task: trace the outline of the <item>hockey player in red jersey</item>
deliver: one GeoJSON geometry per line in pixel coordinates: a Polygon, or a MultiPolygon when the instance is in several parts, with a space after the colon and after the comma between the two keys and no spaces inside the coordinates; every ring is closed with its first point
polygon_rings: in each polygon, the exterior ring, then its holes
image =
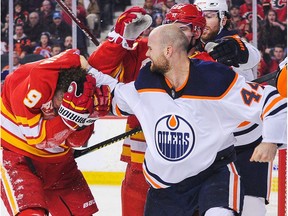
{"type": "Polygon", "coordinates": [[[73,156],[73,147],[83,146],[92,134],[95,120],[99,117],[108,114],[110,103],[110,92],[108,86],[96,87],[95,79],[87,73],[87,69],[80,67],[85,65],[84,57],[79,55],[79,51],[71,49],[51,58],[23,65],[7,77],[2,90],[1,99],[1,140],[3,161],[2,165],[1,192],[1,197],[10,216],[27,216],[42,216],[50,214],[54,216],[67,215],[87,216],[96,213],[98,209],[93,196],[83,176],[79,170],[73,156]]]}

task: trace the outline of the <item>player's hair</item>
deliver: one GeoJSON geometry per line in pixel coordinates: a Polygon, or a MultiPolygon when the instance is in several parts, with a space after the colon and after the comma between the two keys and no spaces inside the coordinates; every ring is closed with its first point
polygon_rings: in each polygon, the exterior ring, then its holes
{"type": "Polygon", "coordinates": [[[70,87],[71,82],[75,81],[77,84],[77,95],[78,95],[83,92],[83,87],[84,83],[86,80],[87,70],[78,66],[80,67],[73,67],[66,69],[61,69],[59,72],[59,76],[57,81],[56,92],[58,91],[67,92],[69,85],[70,87]]]}

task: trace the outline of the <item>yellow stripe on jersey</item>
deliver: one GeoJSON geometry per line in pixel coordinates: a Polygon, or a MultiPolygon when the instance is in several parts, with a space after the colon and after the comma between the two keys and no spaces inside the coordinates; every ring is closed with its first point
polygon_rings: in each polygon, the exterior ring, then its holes
{"type": "Polygon", "coordinates": [[[190,59],[195,57],[196,56],[200,53],[199,51],[195,51],[192,55],[189,56],[190,59]]]}
{"type": "Polygon", "coordinates": [[[8,117],[8,119],[15,123],[16,124],[21,126],[22,127],[23,127],[24,134],[22,134],[26,137],[26,141],[29,145],[33,145],[41,143],[45,138],[46,136],[46,120],[43,121],[38,134],[32,137],[28,137],[26,133],[25,135],[25,129],[29,130],[31,127],[29,126],[33,126],[38,127],[38,125],[36,125],[40,122],[41,114],[36,115],[36,116],[31,119],[28,119],[24,117],[16,116],[16,117],[11,113],[10,113],[2,102],[1,100],[1,110],[4,115],[8,117]]]}
{"type": "Polygon", "coordinates": [[[2,98],[0,98],[1,104],[1,112],[14,122],[16,122],[16,120],[15,116],[10,113],[6,108],[2,101],[2,98]]]}
{"type": "Polygon", "coordinates": [[[19,213],[19,209],[16,201],[14,195],[11,184],[10,183],[7,177],[7,173],[5,168],[4,168],[2,164],[1,165],[1,173],[2,181],[6,195],[12,211],[13,213],[13,215],[17,215],[19,213]]]}
{"type": "Polygon", "coordinates": [[[122,151],[121,155],[130,157],[131,155],[131,150],[130,146],[125,145],[124,143],[122,147],[122,151]]]}
{"type": "MultiPolygon", "coordinates": [[[[55,157],[56,154],[52,154],[48,152],[42,150],[29,145],[24,141],[6,131],[5,129],[1,127],[1,139],[5,141],[11,145],[16,147],[17,148],[25,151],[33,155],[35,155],[41,157],[48,157],[46,158],[52,157],[50,158],[55,157]]],[[[57,153],[57,156],[61,156],[65,155],[68,151],[68,148],[66,151],[59,153],[57,153]]]]}
{"type": "Polygon", "coordinates": [[[41,117],[41,114],[39,114],[30,119],[27,119],[27,117],[15,116],[16,118],[16,122],[19,126],[19,124],[23,125],[27,125],[31,126],[36,125],[39,121],[41,117]]]}
{"type": "Polygon", "coordinates": [[[35,145],[40,143],[43,142],[44,138],[45,140],[46,134],[46,125],[47,121],[45,119],[42,123],[41,127],[41,131],[39,131],[39,135],[36,139],[36,137],[26,137],[27,140],[26,140],[29,145],[35,145]]]}
{"type": "Polygon", "coordinates": [[[131,162],[137,163],[141,163],[141,165],[144,161],[144,159],[145,153],[143,152],[136,152],[132,150],[131,153],[131,162]]]}
{"type": "Polygon", "coordinates": [[[109,75],[121,82],[124,82],[124,76],[125,70],[122,63],[109,75]]]}

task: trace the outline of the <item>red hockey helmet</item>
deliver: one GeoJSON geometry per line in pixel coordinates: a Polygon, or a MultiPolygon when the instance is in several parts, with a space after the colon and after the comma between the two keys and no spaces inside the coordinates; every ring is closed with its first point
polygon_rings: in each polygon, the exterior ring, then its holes
{"type": "Polygon", "coordinates": [[[168,23],[179,22],[187,24],[192,24],[193,27],[196,27],[201,29],[201,33],[202,32],[206,24],[206,20],[203,16],[201,9],[197,6],[192,4],[175,4],[169,11],[166,15],[164,21],[164,23],[168,23]]]}

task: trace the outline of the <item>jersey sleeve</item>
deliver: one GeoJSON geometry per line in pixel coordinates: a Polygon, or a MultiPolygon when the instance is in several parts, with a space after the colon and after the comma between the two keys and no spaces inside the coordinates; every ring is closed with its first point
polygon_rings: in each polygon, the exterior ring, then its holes
{"type": "Polygon", "coordinates": [[[266,86],[261,86],[260,84],[251,82],[245,82],[245,78],[241,76],[237,76],[236,80],[223,99],[219,101],[224,105],[226,111],[225,115],[238,118],[242,121],[248,121],[261,124],[263,121],[263,131],[262,129],[263,142],[286,143],[287,136],[286,127],[282,127],[287,123],[287,100],[278,94],[277,90],[273,87],[268,85],[266,86]]]}
{"type": "Polygon", "coordinates": [[[127,84],[122,83],[118,83],[115,88],[114,95],[112,102],[112,113],[117,116],[126,116],[134,114],[133,109],[135,107],[136,107],[140,100],[139,95],[135,88],[135,82],[131,82],[127,84]]]}
{"type": "Polygon", "coordinates": [[[255,47],[251,44],[245,41],[244,42],[248,50],[249,56],[248,54],[248,59],[247,63],[243,64],[239,64],[239,68],[242,70],[252,69],[260,62],[261,56],[260,51],[255,47]]]}
{"type": "Polygon", "coordinates": [[[108,74],[113,77],[118,79],[120,81],[126,83],[132,81],[136,79],[140,69],[144,64],[146,59],[147,59],[146,55],[147,47],[147,38],[140,38],[136,40],[135,44],[137,44],[133,50],[127,50],[123,48],[121,44],[116,44],[109,41],[106,41],[99,47],[93,52],[87,62],[94,68],[100,71],[105,74],[108,74]]]}
{"type": "Polygon", "coordinates": [[[97,69],[106,74],[110,74],[117,69],[123,60],[123,59],[128,51],[128,50],[124,49],[121,44],[111,43],[111,42],[107,40],[96,49],[91,55],[88,60],[88,62],[92,67],[97,69]]]}

